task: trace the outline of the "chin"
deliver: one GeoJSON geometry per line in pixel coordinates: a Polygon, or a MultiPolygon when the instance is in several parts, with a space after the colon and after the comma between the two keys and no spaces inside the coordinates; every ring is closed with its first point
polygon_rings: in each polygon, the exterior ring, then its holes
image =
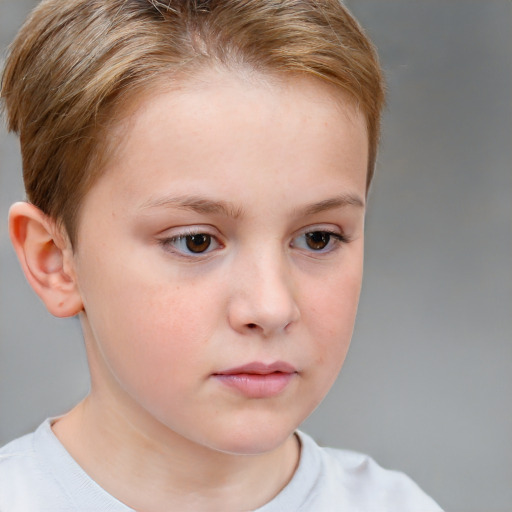
{"type": "Polygon", "coordinates": [[[293,433],[292,431],[283,436],[261,437],[262,436],[250,437],[238,437],[235,439],[231,439],[217,447],[217,450],[227,454],[238,455],[258,455],[271,452],[280,447],[293,433]]]}
{"type": "Polygon", "coordinates": [[[210,438],[209,446],[218,451],[231,454],[242,455],[256,455],[270,452],[281,446],[294,432],[297,426],[294,421],[293,423],[278,421],[261,421],[255,420],[232,425],[219,432],[215,439],[210,438]]]}

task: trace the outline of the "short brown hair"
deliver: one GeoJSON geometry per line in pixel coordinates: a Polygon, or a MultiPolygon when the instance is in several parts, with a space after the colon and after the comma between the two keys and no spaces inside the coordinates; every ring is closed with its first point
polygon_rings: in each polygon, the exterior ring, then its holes
{"type": "Polygon", "coordinates": [[[100,173],[106,150],[105,131],[127,100],[165,76],[174,77],[182,71],[198,69],[214,62],[229,67],[247,66],[263,73],[282,74],[306,74],[329,82],[353,99],[366,118],[369,142],[368,186],[372,178],[378,145],[380,118],[384,98],[382,77],[375,49],[359,25],[339,0],[43,0],[30,16],[12,44],[2,78],[2,93],[9,130],[19,133],[23,162],[23,173],[28,199],[46,214],[63,223],[72,242],[76,239],[77,216],[82,199],[100,173]]]}

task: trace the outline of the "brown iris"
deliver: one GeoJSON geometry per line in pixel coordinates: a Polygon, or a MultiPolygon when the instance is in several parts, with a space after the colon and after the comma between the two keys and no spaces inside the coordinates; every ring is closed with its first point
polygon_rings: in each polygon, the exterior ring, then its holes
{"type": "Polygon", "coordinates": [[[306,242],[307,246],[311,249],[316,250],[321,250],[325,248],[330,242],[331,234],[326,232],[318,231],[305,234],[306,242]]]}
{"type": "Polygon", "coordinates": [[[211,244],[211,236],[206,234],[197,234],[195,235],[190,235],[186,236],[186,245],[187,249],[194,253],[201,253],[207,250],[211,244]]]}

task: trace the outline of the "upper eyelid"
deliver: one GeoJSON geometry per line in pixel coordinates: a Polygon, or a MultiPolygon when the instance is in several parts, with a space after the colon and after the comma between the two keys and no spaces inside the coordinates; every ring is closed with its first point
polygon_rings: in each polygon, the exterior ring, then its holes
{"type": "Polygon", "coordinates": [[[314,224],[302,228],[298,230],[292,235],[292,239],[305,234],[315,232],[323,232],[343,237],[344,238],[349,238],[341,227],[333,224],[314,224]]]}
{"type": "Polygon", "coordinates": [[[222,237],[219,233],[219,230],[212,226],[208,225],[191,225],[189,226],[182,226],[170,228],[167,228],[159,232],[157,236],[162,237],[160,238],[170,239],[196,235],[201,234],[206,234],[213,237],[218,239],[222,237]]]}
{"type": "Polygon", "coordinates": [[[346,237],[343,233],[339,233],[325,230],[314,230],[310,231],[306,231],[292,238],[292,244],[297,239],[309,233],[313,233],[317,232],[321,233],[325,233],[329,235],[335,239],[337,243],[346,243],[350,242],[350,238],[346,237]]]}
{"type": "Polygon", "coordinates": [[[181,232],[174,235],[165,236],[157,238],[157,243],[167,252],[174,255],[176,257],[184,260],[193,261],[201,261],[210,257],[215,252],[223,248],[223,243],[215,236],[205,232],[202,230],[197,231],[181,232]],[[201,234],[207,235],[213,239],[217,247],[210,249],[210,246],[206,251],[197,253],[180,250],[173,242],[177,242],[184,239],[189,236],[195,236],[201,234]]]}
{"type": "MultiPolygon", "coordinates": [[[[218,229],[210,225],[192,225],[188,226],[182,226],[174,228],[168,228],[158,233],[158,237],[165,240],[176,239],[188,236],[192,236],[202,234],[208,235],[220,241],[224,238],[218,229]]],[[[347,239],[351,239],[341,227],[332,225],[313,224],[313,225],[306,226],[294,232],[289,238],[292,240],[302,235],[313,232],[324,232],[347,239]]]]}
{"type": "Polygon", "coordinates": [[[326,233],[332,236],[335,239],[330,241],[331,248],[329,249],[316,251],[312,249],[308,250],[308,254],[311,253],[311,255],[315,254],[319,257],[323,255],[331,254],[342,246],[348,244],[354,240],[353,236],[346,233],[346,231],[340,226],[336,224],[327,223],[325,224],[313,224],[299,230],[292,236],[290,243],[290,248],[297,248],[297,250],[304,250],[304,248],[294,246],[295,241],[300,237],[309,233],[313,233],[317,232],[326,233]]]}
{"type": "MultiPolygon", "coordinates": [[[[221,229],[214,224],[204,223],[192,223],[173,226],[169,226],[158,231],[157,236],[164,236],[168,238],[205,233],[218,238],[224,238],[224,235],[221,229]]],[[[336,222],[331,222],[317,222],[306,225],[295,230],[289,236],[293,238],[307,232],[322,231],[345,236],[346,232],[345,229],[336,222]]],[[[232,226],[229,230],[230,232],[233,228],[232,226]]]]}
{"type": "Polygon", "coordinates": [[[185,230],[178,232],[174,234],[163,235],[158,237],[160,242],[167,242],[171,241],[178,240],[191,236],[206,235],[210,237],[218,243],[216,244],[223,245],[221,238],[218,234],[214,234],[206,230],[202,229],[196,230],[193,229],[189,230],[185,230]]]}

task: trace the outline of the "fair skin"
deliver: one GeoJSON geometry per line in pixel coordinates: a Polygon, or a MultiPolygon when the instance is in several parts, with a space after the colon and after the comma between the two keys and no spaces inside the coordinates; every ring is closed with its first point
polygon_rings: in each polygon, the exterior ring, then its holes
{"type": "Polygon", "coordinates": [[[11,236],[28,279],[53,314],[60,316],[80,314],[91,373],[91,392],[83,402],[53,425],[54,432],[85,471],[108,492],[131,507],[146,512],[174,510],[252,510],[271,500],[291,479],[298,463],[299,447],[293,432],[325,396],[342,366],[351,338],[361,284],[368,143],[363,115],[337,93],[314,79],[249,80],[232,73],[209,70],[203,78],[180,89],[155,92],[146,96],[134,113],[111,132],[122,142],[101,177],[87,194],[80,213],[77,244],[73,251],[64,233],[32,205],[18,202],[11,210],[11,236]]]}

